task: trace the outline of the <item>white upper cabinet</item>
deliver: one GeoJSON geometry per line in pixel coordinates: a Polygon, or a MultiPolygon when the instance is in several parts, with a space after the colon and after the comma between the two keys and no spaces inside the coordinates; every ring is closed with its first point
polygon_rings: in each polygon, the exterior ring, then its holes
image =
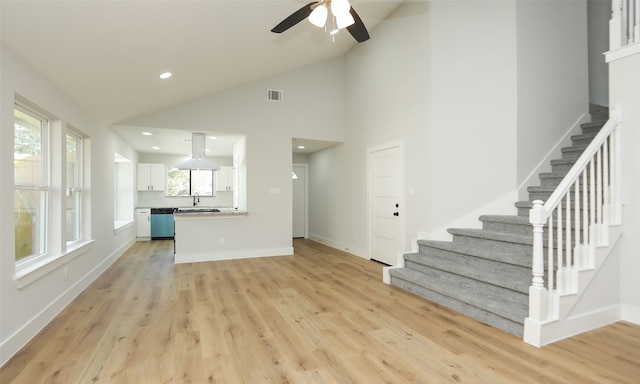
{"type": "Polygon", "coordinates": [[[215,190],[219,192],[226,191],[233,191],[233,182],[234,178],[233,171],[233,166],[221,166],[219,170],[215,172],[215,190]]]}
{"type": "Polygon", "coordinates": [[[165,164],[142,163],[138,163],[137,190],[140,191],[164,191],[165,187],[165,164]]]}

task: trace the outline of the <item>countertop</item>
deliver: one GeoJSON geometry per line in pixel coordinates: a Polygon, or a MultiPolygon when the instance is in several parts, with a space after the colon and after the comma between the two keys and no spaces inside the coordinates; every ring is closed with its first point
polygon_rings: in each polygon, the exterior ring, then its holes
{"type": "Polygon", "coordinates": [[[233,216],[237,217],[241,216],[245,216],[249,213],[246,211],[239,211],[228,209],[229,210],[220,209],[220,212],[202,211],[178,211],[174,212],[174,217],[184,218],[193,217],[200,217],[204,216],[213,217],[224,217],[233,216]]]}

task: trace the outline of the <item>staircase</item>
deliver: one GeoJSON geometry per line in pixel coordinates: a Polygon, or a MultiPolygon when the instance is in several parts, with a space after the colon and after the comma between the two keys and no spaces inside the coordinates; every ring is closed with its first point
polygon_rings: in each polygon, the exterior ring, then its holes
{"type": "Polygon", "coordinates": [[[452,241],[418,240],[419,252],[404,255],[404,267],[389,269],[391,284],[519,337],[523,337],[524,321],[529,313],[529,290],[532,274],[533,228],[529,221],[529,211],[534,200],[546,201],[568,171],[607,120],[608,109],[593,105],[590,111],[592,121],[581,125],[582,134],[571,137],[573,146],[562,149],[562,159],[551,161],[552,172],[539,174],[540,186],[528,187],[529,201],[516,202],[517,216],[482,215],[479,219],[482,223],[482,229],[462,229],[454,228],[447,230],[453,237],[452,241]]]}

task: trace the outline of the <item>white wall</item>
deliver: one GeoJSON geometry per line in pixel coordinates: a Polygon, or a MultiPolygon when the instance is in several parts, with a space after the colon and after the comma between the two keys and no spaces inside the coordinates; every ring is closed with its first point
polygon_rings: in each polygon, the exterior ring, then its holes
{"type": "Polygon", "coordinates": [[[516,88],[515,5],[509,2],[412,2],[404,5],[371,32],[371,40],[358,46],[347,56],[347,110],[344,143],[310,156],[310,235],[365,257],[367,242],[367,149],[392,142],[402,142],[404,150],[404,213],[405,230],[404,249],[409,250],[419,231],[433,238],[446,236],[446,228],[455,222],[478,226],[478,215],[468,216],[469,212],[498,200],[494,213],[514,213],[516,182],[516,88]]]}
{"type": "Polygon", "coordinates": [[[1,73],[2,83],[0,105],[0,234],[0,365],[4,363],[30,339],[67,304],[124,252],[135,238],[135,225],[114,234],[114,206],[110,202],[114,202],[114,151],[135,161],[138,155],[109,130],[100,126],[45,78],[31,69],[3,44],[1,48],[1,73]],[[86,156],[93,176],[86,181],[89,188],[86,192],[91,200],[87,208],[91,211],[91,238],[95,240],[89,251],[55,268],[50,273],[19,289],[14,280],[13,175],[13,107],[16,93],[89,136],[90,149],[86,156]],[[68,268],[68,278],[65,282],[63,268],[68,268]]]}
{"type": "Polygon", "coordinates": [[[622,277],[620,281],[621,296],[623,308],[622,318],[640,325],[640,281],[637,276],[640,269],[640,244],[636,238],[640,232],[640,182],[640,132],[640,70],[640,52],[629,57],[614,61],[609,63],[610,83],[610,105],[622,107],[623,118],[622,141],[623,219],[624,230],[618,249],[621,256],[620,272],[622,277]]]}
{"type": "MultiPolygon", "coordinates": [[[[518,1],[516,6],[517,10],[517,32],[518,70],[517,77],[518,91],[517,96],[518,108],[517,125],[518,129],[517,146],[517,178],[519,184],[526,183],[530,175],[536,175],[540,162],[554,146],[582,116],[588,114],[588,57],[586,1],[566,1],[548,0],[546,1],[518,1]]],[[[543,169],[550,171],[547,160],[543,162],[543,169]]]]}
{"type": "MultiPolygon", "coordinates": [[[[343,141],[344,113],[344,59],[338,58],[282,75],[260,81],[220,94],[210,96],[119,124],[200,131],[220,131],[246,135],[246,208],[249,214],[243,220],[244,252],[287,248],[292,250],[292,192],[291,177],[292,155],[292,138],[343,141]],[[282,89],[284,97],[281,103],[266,101],[266,88],[282,89]]],[[[229,251],[235,251],[233,244],[228,244],[229,251]]]]}

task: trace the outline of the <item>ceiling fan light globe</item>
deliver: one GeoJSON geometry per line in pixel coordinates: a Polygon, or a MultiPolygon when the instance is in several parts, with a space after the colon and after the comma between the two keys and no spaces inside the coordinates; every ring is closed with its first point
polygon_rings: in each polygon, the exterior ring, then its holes
{"type": "Polygon", "coordinates": [[[348,14],[351,7],[348,0],[332,0],[331,5],[331,11],[333,15],[337,17],[341,15],[348,14]]]}
{"type": "Polygon", "coordinates": [[[325,26],[327,18],[327,14],[328,12],[326,7],[324,6],[317,6],[311,13],[308,18],[309,22],[310,22],[314,25],[321,28],[325,26]]]}
{"type": "Polygon", "coordinates": [[[336,25],[338,29],[342,29],[350,26],[354,24],[355,22],[354,18],[353,17],[350,13],[345,13],[347,14],[337,15],[336,18],[336,25]]]}

